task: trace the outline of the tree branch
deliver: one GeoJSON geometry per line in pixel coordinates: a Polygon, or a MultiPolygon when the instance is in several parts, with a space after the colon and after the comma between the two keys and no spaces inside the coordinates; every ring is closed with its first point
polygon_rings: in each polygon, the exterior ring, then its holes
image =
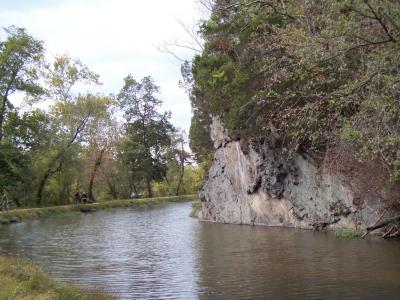
{"type": "Polygon", "coordinates": [[[369,2],[369,0],[364,0],[369,9],[373,14],[375,18],[381,26],[384,31],[391,41],[396,42],[397,42],[391,34],[385,23],[384,23],[382,19],[374,9],[369,2]]]}

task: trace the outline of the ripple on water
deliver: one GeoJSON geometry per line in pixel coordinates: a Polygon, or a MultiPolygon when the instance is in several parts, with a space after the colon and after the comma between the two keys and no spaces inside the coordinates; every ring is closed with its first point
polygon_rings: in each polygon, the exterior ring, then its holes
{"type": "Polygon", "coordinates": [[[114,295],[121,299],[217,299],[347,299],[397,299],[400,292],[400,244],[383,242],[378,240],[338,240],[331,235],[299,230],[211,224],[201,223],[187,217],[191,208],[191,203],[170,205],[150,210],[119,209],[61,218],[55,218],[0,228],[0,252],[27,256],[40,263],[55,277],[63,281],[77,284],[89,291],[101,290],[114,295]]]}

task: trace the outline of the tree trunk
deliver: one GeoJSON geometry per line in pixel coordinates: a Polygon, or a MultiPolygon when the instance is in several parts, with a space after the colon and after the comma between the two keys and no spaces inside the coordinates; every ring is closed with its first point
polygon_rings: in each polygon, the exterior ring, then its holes
{"type": "Polygon", "coordinates": [[[61,160],[57,168],[53,170],[53,166],[58,159],[61,158],[62,153],[60,152],[53,160],[43,176],[40,182],[38,187],[37,194],[36,204],[39,205],[41,204],[42,199],[43,195],[43,191],[46,184],[51,175],[62,169],[62,162],[61,160]]]}
{"type": "Polygon", "coordinates": [[[177,189],[176,192],[176,197],[177,195],[178,197],[181,186],[182,186],[182,190],[184,194],[184,182],[183,184],[184,170],[185,157],[184,146],[184,131],[182,131],[181,142],[181,147],[179,155],[180,169],[180,176],[177,189]]]}
{"type": "Polygon", "coordinates": [[[151,186],[151,180],[147,179],[146,180],[147,187],[148,193],[148,194],[150,198],[153,197],[153,194],[151,186]]]}
{"type": "Polygon", "coordinates": [[[5,118],[6,109],[7,97],[8,91],[6,91],[6,93],[3,97],[1,106],[0,115],[0,143],[2,142],[3,138],[3,125],[5,118]]]}
{"type": "Polygon", "coordinates": [[[106,149],[105,147],[101,149],[99,154],[97,157],[91,173],[89,186],[88,191],[88,197],[89,201],[94,202],[96,201],[94,196],[93,191],[94,180],[97,172],[101,164],[103,155],[106,149]]]}
{"type": "Polygon", "coordinates": [[[131,188],[129,197],[131,198],[133,194],[134,196],[134,198],[140,198],[139,191],[137,188],[135,183],[133,181],[132,186],[132,190],[131,188]]]}
{"type": "Polygon", "coordinates": [[[42,178],[39,184],[38,190],[37,193],[37,197],[36,204],[39,205],[41,204],[43,193],[44,188],[51,174],[50,173],[50,169],[48,169],[42,178]]]}
{"type": "Polygon", "coordinates": [[[87,114],[81,121],[81,122],[76,129],[74,134],[70,141],[69,140],[65,148],[66,149],[60,150],[60,151],[54,159],[49,163],[48,168],[41,180],[38,188],[37,195],[36,203],[39,205],[41,204],[43,191],[46,184],[50,176],[57,172],[61,170],[62,166],[62,159],[60,162],[58,166],[55,170],[52,170],[53,167],[57,160],[62,158],[63,155],[66,150],[67,149],[75,142],[78,137],[79,134],[84,130],[87,123],[89,119],[90,114],[87,114]]]}
{"type": "Polygon", "coordinates": [[[184,188],[183,184],[184,185],[183,181],[184,173],[184,165],[182,162],[180,170],[180,176],[176,192],[176,196],[180,195],[179,194],[179,190],[180,191],[182,185],[182,190],[184,194],[184,188]]]}

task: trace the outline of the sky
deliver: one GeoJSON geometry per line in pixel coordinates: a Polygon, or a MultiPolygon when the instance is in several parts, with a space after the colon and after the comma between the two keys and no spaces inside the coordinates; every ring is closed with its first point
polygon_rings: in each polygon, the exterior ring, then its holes
{"type": "MultiPolygon", "coordinates": [[[[172,112],[172,124],[188,131],[190,126],[191,108],[188,96],[178,85],[180,78],[180,62],[170,54],[163,52],[158,49],[164,42],[184,44],[193,42],[180,23],[186,24],[188,28],[194,28],[202,14],[196,0],[10,0],[0,0],[0,28],[12,25],[25,28],[31,36],[44,41],[49,60],[56,55],[65,54],[78,58],[93,71],[99,74],[103,85],[99,87],[83,87],[79,92],[98,92],[106,94],[112,93],[116,94],[122,88],[123,78],[130,74],[138,80],[145,76],[151,75],[162,90],[159,96],[164,102],[163,108],[172,112]]],[[[173,52],[183,59],[190,59],[196,53],[186,48],[173,48],[173,52]]],[[[0,35],[4,39],[4,31],[0,35]]]]}

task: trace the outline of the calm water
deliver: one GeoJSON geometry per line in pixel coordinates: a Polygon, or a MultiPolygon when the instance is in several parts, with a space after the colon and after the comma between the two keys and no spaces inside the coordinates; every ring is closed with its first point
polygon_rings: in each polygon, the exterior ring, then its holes
{"type": "Polygon", "coordinates": [[[104,211],[89,214],[37,221],[0,228],[0,254],[17,254],[41,263],[47,271],[62,281],[77,284],[90,291],[99,290],[115,295],[119,299],[383,299],[400,299],[400,243],[375,240],[339,240],[331,235],[299,230],[212,224],[201,223],[188,217],[191,203],[175,204],[149,210],[137,210],[131,209],[104,211]]]}

